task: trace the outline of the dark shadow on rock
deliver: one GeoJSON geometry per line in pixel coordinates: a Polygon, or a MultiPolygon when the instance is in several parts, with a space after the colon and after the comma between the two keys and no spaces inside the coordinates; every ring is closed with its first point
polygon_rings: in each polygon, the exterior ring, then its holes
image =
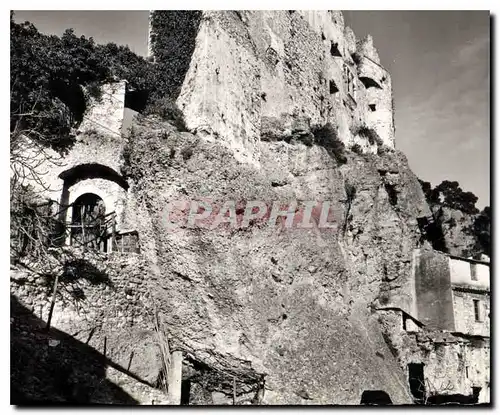
{"type": "Polygon", "coordinates": [[[11,404],[20,406],[33,405],[74,405],[107,404],[130,405],[139,403],[115,384],[105,378],[107,361],[105,357],[94,349],[63,332],[52,328],[48,333],[45,329],[46,323],[37,317],[29,310],[20,304],[15,297],[11,296],[11,404]]]}

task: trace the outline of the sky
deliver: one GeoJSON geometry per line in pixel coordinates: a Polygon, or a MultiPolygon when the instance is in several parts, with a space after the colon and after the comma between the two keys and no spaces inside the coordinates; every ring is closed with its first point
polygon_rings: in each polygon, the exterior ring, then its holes
{"type": "MultiPolygon", "coordinates": [[[[396,147],[405,153],[416,176],[435,185],[444,180],[457,180],[464,191],[472,191],[479,199],[477,207],[481,209],[490,203],[490,117],[489,112],[490,86],[489,79],[490,19],[488,11],[344,11],[346,24],[350,25],[359,39],[371,33],[380,56],[382,65],[391,73],[395,103],[396,147]]],[[[77,35],[91,36],[99,43],[112,42],[128,45],[134,52],[145,55],[147,51],[148,11],[15,11],[15,21],[31,21],[41,32],[61,35],[66,28],[73,28],[77,35]]]]}

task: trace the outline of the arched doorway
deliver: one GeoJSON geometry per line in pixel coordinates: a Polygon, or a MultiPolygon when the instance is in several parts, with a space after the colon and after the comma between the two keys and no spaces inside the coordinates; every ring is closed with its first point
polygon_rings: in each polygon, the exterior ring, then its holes
{"type": "Polygon", "coordinates": [[[91,193],[85,193],[78,197],[72,205],[71,238],[70,244],[99,250],[103,252],[107,251],[107,236],[106,210],[104,202],[98,195],[91,193]]]}

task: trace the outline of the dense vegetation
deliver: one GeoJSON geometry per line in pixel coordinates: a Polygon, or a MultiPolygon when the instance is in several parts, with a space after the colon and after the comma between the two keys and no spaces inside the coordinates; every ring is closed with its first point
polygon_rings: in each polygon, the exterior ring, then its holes
{"type": "Polygon", "coordinates": [[[153,92],[157,99],[167,95],[170,99],[176,99],[179,93],[191,61],[191,56],[194,50],[197,31],[202,15],[202,11],[189,11],[157,10],[152,13],[150,17],[151,27],[151,47],[156,60],[155,63],[158,75],[155,79],[156,83],[156,90],[153,92]]]}
{"type": "Polygon", "coordinates": [[[11,132],[20,132],[41,143],[57,149],[63,149],[71,144],[71,130],[81,121],[90,97],[99,98],[99,85],[115,80],[126,79],[130,88],[145,92],[145,105],[144,113],[154,113],[160,107],[169,109],[159,114],[169,119],[180,120],[182,117],[172,100],[163,105],[168,97],[168,91],[165,87],[165,80],[169,74],[164,72],[163,65],[156,65],[133,53],[128,47],[109,43],[104,45],[96,44],[93,39],[75,35],[72,29],[67,29],[61,37],[42,34],[30,22],[16,23],[11,12],[10,28],[11,38],[11,132]]]}
{"type": "Polygon", "coordinates": [[[462,190],[457,181],[451,181],[445,180],[433,188],[429,182],[419,180],[429,206],[439,213],[439,209],[445,207],[463,212],[465,214],[474,216],[474,222],[471,229],[464,230],[473,234],[476,240],[476,245],[474,248],[474,253],[484,253],[490,257],[491,251],[491,210],[488,205],[480,212],[476,205],[478,198],[471,192],[466,192],[462,190]]]}

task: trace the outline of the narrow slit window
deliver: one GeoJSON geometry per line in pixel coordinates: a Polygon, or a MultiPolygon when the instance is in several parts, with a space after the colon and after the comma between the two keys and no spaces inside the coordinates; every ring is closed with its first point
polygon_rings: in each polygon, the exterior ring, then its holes
{"type": "Polygon", "coordinates": [[[474,307],[474,311],[475,321],[479,322],[482,321],[481,316],[481,305],[479,300],[473,300],[474,307]]]}
{"type": "Polygon", "coordinates": [[[470,268],[471,280],[473,281],[477,281],[477,273],[476,264],[472,263],[470,264],[470,268]]]}

